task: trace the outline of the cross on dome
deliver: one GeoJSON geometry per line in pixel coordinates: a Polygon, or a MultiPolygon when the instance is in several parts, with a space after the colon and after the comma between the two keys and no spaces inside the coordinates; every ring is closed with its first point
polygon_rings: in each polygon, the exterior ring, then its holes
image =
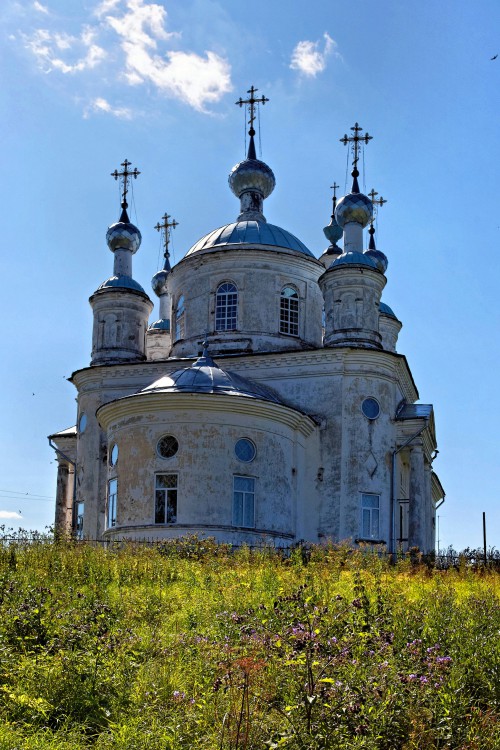
{"type": "Polygon", "coordinates": [[[240,106],[240,109],[244,105],[248,105],[249,109],[249,114],[250,118],[248,122],[250,126],[249,135],[254,137],[255,133],[253,125],[256,118],[255,109],[256,105],[261,104],[263,105],[270,100],[264,96],[257,98],[253,95],[259,90],[252,85],[250,89],[246,92],[251,95],[247,100],[243,100],[241,96],[235,104],[240,106]]]}
{"type": "Polygon", "coordinates": [[[170,240],[170,230],[175,228],[179,224],[175,219],[171,222],[168,220],[172,217],[166,213],[162,217],[163,222],[161,225],[158,221],[154,228],[158,231],[163,233],[162,234],[164,245],[164,257],[168,259],[169,255],[168,247],[170,240]]]}
{"type": "Polygon", "coordinates": [[[368,194],[373,204],[381,207],[388,201],[381,196],[380,198],[376,199],[378,192],[373,189],[368,193],[368,194]]]}
{"type": "Polygon", "coordinates": [[[344,145],[352,144],[353,158],[353,168],[352,172],[353,182],[351,193],[359,193],[359,188],[357,178],[359,176],[359,172],[357,168],[357,164],[359,160],[360,143],[364,143],[366,144],[373,138],[367,133],[360,135],[362,129],[357,122],[351,129],[354,133],[354,135],[349,137],[346,133],[340,140],[344,145]]]}
{"type": "Polygon", "coordinates": [[[116,180],[121,179],[122,185],[122,198],[121,207],[124,209],[128,208],[127,197],[129,186],[129,181],[131,177],[137,178],[140,173],[135,167],[132,172],[128,168],[133,164],[126,159],[120,164],[124,169],[120,172],[116,169],[111,175],[116,180]]]}

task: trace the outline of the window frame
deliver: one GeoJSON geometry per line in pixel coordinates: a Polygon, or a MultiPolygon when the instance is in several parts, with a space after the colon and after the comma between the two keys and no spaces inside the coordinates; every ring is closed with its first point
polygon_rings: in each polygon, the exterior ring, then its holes
{"type": "Polygon", "coordinates": [[[380,494],[376,493],[361,493],[360,502],[360,541],[368,541],[375,542],[380,541],[381,537],[380,528],[380,494]],[[377,506],[376,507],[365,502],[365,498],[376,498],[377,502],[377,506]],[[365,519],[368,519],[368,525],[369,533],[365,534],[365,519]],[[376,531],[374,534],[374,527],[376,531]]]}
{"type": "Polygon", "coordinates": [[[280,292],[279,328],[280,334],[289,336],[300,337],[300,298],[299,291],[295,285],[289,283],[284,285],[280,292]],[[291,290],[294,294],[285,294],[286,290],[291,290]]]}
{"type": "Polygon", "coordinates": [[[108,529],[116,527],[117,523],[117,506],[118,484],[118,479],[115,477],[108,480],[107,493],[106,516],[106,528],[108,529]],[[112,484],[114,484],[114,493],[112,490],[112,484]]]}
{"type": "Polygon", "coordinates": [[[214,330],[217,332],[225,332],[238,330],[238,319],[239,291],[237,285],[232,281],[227,280],[218,284],[215,294],[215,311],[214,330]],[[224,287],[231,287],[222,291],[220,290],[224,287]],[[231,314],[227,311],[231,309],[231,314]]]}
{"type": "Polygon", "coordinates": [[[156,472],[154,482],[154,525],[173,525],[177,524],[178,504],[179,476],[177,472],[156,472]],[[175,486],[167,487],[158,487],[158,479],[161,477],[170,477],[175,478],[175,486]],[[157,520],[159,515],[158,496],[160,492],[164,494],[163,503],[163,520],[157,520]],[[169,516],[169,494],[173,500],[173,520],[168,520],[169,516]]]}
{"type": "Polygon", "coordinates": [[[175,332],[175,341],[180,340],[185,338],[185,297],[182,293],[177,300],[174,312],[175,332]]]}
{"type": "Polygon", "coordinates": [[[234,474],[233,479],[232,518],[232,527],[252,529],[256,528],[255,517],[255,512],[256,508],[255,501],[255,489],[256,481],[255,477],[238,474],[234,474]],[[251,482],[251,491],[242,487],[237,488],[238,480],[242,480],[242,482],[251,482]],[[242,495],[241,499],[237,499],[236,494],[242,495]],[[237,503],[241,503],[241,508],[237,508],[237,503]],[[241,524],[237,522],[241,520],[241,524]]]}

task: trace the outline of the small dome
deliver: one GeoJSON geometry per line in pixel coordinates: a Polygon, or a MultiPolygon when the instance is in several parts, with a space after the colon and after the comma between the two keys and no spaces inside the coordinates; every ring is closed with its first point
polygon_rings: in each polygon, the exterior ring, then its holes
{"type": "Polygon", "coordinates": [[[156,273],[153,277],[151,282],[152,288],[154,292],[157,296],[161,296],[167,292],[167,283],[169,274],[169,270],[163,269],[156,273]]]}
{"type": "Polygon", "coordinates": [[[342,229],[347,223],[352,222],[359,223],[363,227],[367,226],[373,215],[373,205],[369,198],[361,193],[353,192],[339,199],[335,211],[335,219],[342,229]]]}
{"type": "Polygon", "coordinates": [[[397,317],[394,312],[388,305],[383,302],[380,302],[379,307],[379,313],[384,314],[397,320],[397,317]]]}
{"type": "Polygon", "coordinates": [[[328,226],[324,227],[323,231],[325,236],[330,242],[332,246],[335,246],[338,241],[342,238],[343,234],[343,230],[341,226],[337,222],[333,216],[332,219],[328,226]]]}
{"type": "Polygon", "coordinates": [[[378,270],[375,261],[364,253],[354,252],[347,252],[349,253],[344,253],[336,258],[331,264],[330,269],[332,269],[344,265],[352,265],[363,266],[378,270]]]}
{"type": "Polygon", "coordinates": [[[168,375],[162,377],[149,386],[141,390],[141,393],[159,392],[186,393],[208,393],[237,396],[258,399],[272,402],[278,404],[282,403],[278,396],[269,388],[242,377],[235,373],[226,371],[220,368],[209,355],[204,355],[194,362],[192,366],[180,369],[168,375]]]}
{"type": "Polygon", "coordinates": [[[256,191],[260,193],[265,200],[273,191],[276,183],[274,173],[268,165],[257,159],[246,159],[233,167],[228,178],[229,185],[233,193],[238,197],[248,191],[256,191]]]}
{"type": "Polygon", "coordinates": [[[277,226],[264,221],[248,220],[243,220],[226,225],[211,232],[203,237],[191,247],[186,256],[202,251],[211,249],[215,250],[229,246],[248,246],[253,247],[262,245],[277,251],[283,248],[295,251],[314,258],[313,254],[299,239],[289,232],[277,226]]]}
{"type": "Polygon", "coordinates": [[[125,249],[130,251],[134,254],[139,248],[141,243],[142,237],[139,229],[130,223],[119,221],[108,228],[106,235],[106,239],[109,249],[113,252],[118,249],[125,249]]]}
{"type": "Polygon", "coordinates": [[[376,249],[368,249],[363,255],[370,257],[374,261],[377,266],[378,270],[383,273],[387,270],[388,264],[388,260],[386,255],[380,251],[376,249]]]}
{"type": "Polygon", "coordinates": [[[137,291],[146,294],[141,285],[129,276],[123,275],[114,275],[105,281],[99,286],[97,291],[110,288],[119,288],[137,291]]]}
{"type": "Polygon", "coordinates": [[[147,330],[154,330],[165,331],[170,332],[170,321],[167,319],[161,319],[157,321],[156,321],[149,326],[147,330]]]}

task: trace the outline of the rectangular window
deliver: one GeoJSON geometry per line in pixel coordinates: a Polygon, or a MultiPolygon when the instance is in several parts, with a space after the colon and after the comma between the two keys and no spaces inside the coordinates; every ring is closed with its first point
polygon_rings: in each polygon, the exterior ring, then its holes
{"type": "Polygon", "coordinates": [[[107,514],[107,528],[111,528],[116,526],[116,518],[117,496],[117,479],[113,479],[108,481],[108,491],[107,514]]]}
{"type": "Polygon", "coordinates": [[[380,510],[380,496],[373,494],[361,494],[361,538],[369,540],[380,540],[380,520],[379,516],[380,510]]]}
{"type": "Polygon", "coordinates": [[[84,506],[84,502],[78,500],[76,507],[76,515],[74,531],[77,540],[83,540],[83,528],[84,506]]]}
{"type": "Polygon", "coordinates": [[[255,528],[255,479],[250,477],[234,476],[233,493],[233,525],[241,527],[255,528]]]}
{"type": "Polygon", "coordinates": [[[287,288],[288,294],[282,293],[280,301],[280,333],[296,336],[299,336],[299,305],[298,294],[292,288],[287,288]]]}
{"type": "Polygon", "coordinates": [[[178,478],[176,474],[157,474],[155,488],[155,524],[172,524],[177,522],[177,484],[178,478]]]}

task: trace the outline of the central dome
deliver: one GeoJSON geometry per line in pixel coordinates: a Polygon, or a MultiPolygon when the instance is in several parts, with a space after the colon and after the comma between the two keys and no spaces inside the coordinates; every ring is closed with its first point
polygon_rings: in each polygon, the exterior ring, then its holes
{"type": "Polygon", "coordinates": [[[313,253],[295,236],[286,230],[277,226],[264,221],[250,220],[242,220],[221,227],[209,233],[196,242],[189,250],[185,256],[192,255],[197,252],[220,249],[230,246],[265,246],[265,248],[278,251],[282,249],[291,250],[314,258],[313,253]]]}

